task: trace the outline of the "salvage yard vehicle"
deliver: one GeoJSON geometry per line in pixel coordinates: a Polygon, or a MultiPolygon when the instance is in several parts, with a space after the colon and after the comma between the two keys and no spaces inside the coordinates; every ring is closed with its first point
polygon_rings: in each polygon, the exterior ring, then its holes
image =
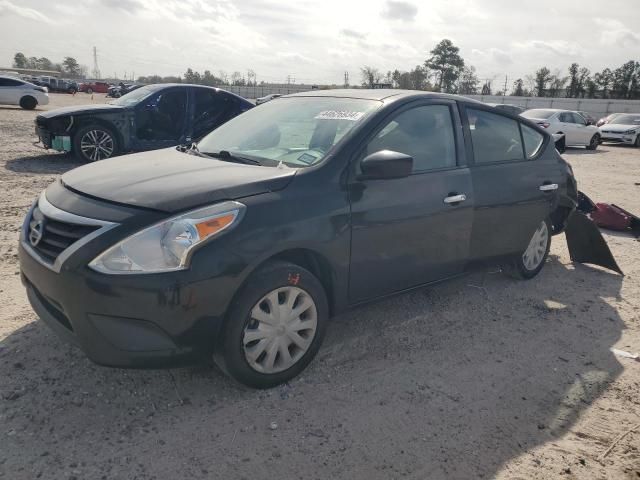
{"type": "Polygon", "coordinates": [[[38,105],[47,105],[49,102],[49,97],[46,88],[39,86],[33,84],[11,76],[0,76],[0,105],[18,105],[22,108],[28,110],[32,110],[38,105]]]}
{"type": "Polygon", "coordinates": [[[513,278],[532,279],[544,268],[553,235],[566,229],[572,258],[618,269],[597,229],[587,217],[576,212],[577,186],[570,165],[557,153],[550,134],[533,123],[466,98],[445,94],[395,90],[333,90],[293,94],[250,110],[219,127],[189,149],[174,148],[131,155],[83,166],[66,173],[39,196],[25,218],[19,243],[21,276],[34,310],[59,335],[80,346],[89,358],[102,365],[125,367],[160,367],[213,358],[227,374],[252,387],[268,388],[298,376],[318,351],[330,316],[361,303],[461,275],[479,263],[498,262],[513,278]],[[588,246],[579,242],[590,235],[588,246]]]}
{"type": "Polygon", "coordinates": [[[37,78],[34,82],[34,84],[47,87],[48,92],[76,94],[79,88],[77,82],[71,80],[59,79],[55,77],[42,76],[37,78]]]}
{"type": "Polygon", "coordinates": [[[45,148],[72,152],[83,161],[102,160],[125,152],[154,150],[191,142],[202,137],[221,124],[254,106],[250,102],[229,92],[211,87],[183,84],[158,84],[139,88],[107,104],[97,104],[63,108],[44,112],[36,117],[36,133],[45,148]]]}
{"type": "Polygon", "coordinates": [[[640,148],[640,114],[623,114],[617,116],[605,124],[600,127],[601,142],[620,143],[631,145],[640,148]]]}
{"type": "Polygon", "coordinates": [[[547,130],[552,134],[559,134],[561,133],[565,135],[566,146],[584,146],[589,150],[596,150],[600,142],[600,133],[598,129],[595,125],[588,125],[584,117],[575,111],[556,109],[530,109],[520,115],[531,120],[547,130]]]}
{"type": "Polygon", "coordinates": [[[270,101],[280,97],[283,96],[280,94],[268,94],[268,95],[261,97],[257,98],[256,101],[256,105],[259,105],[270,101]]]}
{"type": "Polygon", "coordinates": [[[497,109],[502,110],[515,115],[518,115],[525,111],[525,108],[515,105],[509,104],[487,103],[487,105],[491,106],[497,109]]]}
{"type": "Polygon", "coordinates": [[[84,82],[79,85],[79,91],[84,92],[88,94],[99,93],[108,93],[109,87],[112,85],[106,82],[96,81],[91,82],[84,82]]]}

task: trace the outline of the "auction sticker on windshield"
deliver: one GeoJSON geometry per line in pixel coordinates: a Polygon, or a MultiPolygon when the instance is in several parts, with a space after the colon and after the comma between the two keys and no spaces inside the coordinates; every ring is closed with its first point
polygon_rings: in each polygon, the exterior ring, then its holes
{"type": "Polygon", "coordinates": [[[341,120],[358,121],[366,112],[348,111],[322,111],[313,118],[317,119],[336,120],[341,120]]]}

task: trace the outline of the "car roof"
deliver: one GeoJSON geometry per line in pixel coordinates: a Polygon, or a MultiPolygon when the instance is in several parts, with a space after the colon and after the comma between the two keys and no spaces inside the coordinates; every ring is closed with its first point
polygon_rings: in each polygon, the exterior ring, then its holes
{"type": "Polygon", "coordinates": [[[290,98],[297,97],[322,97],[345,98],[350,98],[374,100],[384,101],[390,99],[396,100],[396,99],[413,97],[418,98],[434,98],[455,100],[484,105],[483,103],[466,97],[438,92],[430,92],[414,90],[388,89],[330,89],[328,90],[311,90],[287,95],[282,97],[290,98]]]}

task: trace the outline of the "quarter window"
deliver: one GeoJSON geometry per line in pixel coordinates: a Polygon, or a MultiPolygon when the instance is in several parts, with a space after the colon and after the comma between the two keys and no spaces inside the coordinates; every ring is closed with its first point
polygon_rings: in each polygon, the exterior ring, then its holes
{"type": "Polygon", "coordinates": [[[544,139],[543,135],[532,128],[527,126],[523,124],[520,124],[521,129],[524,142],[525,150],[528,159],[532,158],[537,154],[539,150],[542,145],[544,139]]]}
{"type": "Polygon", "coordinates": [[[475,161],[476,164],[481,164],[508,161],[519,161],[524,159],[521,136],[517,121],[497,114],[471,108],[467,108],[467,114],[469,121],[475,161]]]}
{"type": "Polygon", "coordinates": [[[446,105],[427,105],[413,108],[405,111],[394,117],[369,143],[366,150],[367,155],[383,150],[390,150],[410,155],[413,159],[413,172],[421,172],[441,168],[452,167],[456,165],[455,138],[450,108],[446,105]]]}
{"type": "Polygon", "coordinates": [[[24,83],[18,80],[11,79],[5,78],[0,78],[0,86],[3,87],[9,87],[20,86],[24,84],[24,83]]]}

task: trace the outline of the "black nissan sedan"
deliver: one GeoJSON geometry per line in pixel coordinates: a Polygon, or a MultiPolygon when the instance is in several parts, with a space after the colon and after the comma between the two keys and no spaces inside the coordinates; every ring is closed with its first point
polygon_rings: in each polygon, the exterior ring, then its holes
{"type": "Polygon", "coordinates": [[[121,157],[86,165],[66,173],[42,193],[28,213],[22,228],[19,251],[22,276],[33,309],[55,332],[79,346],[91,360],[103,365],[123,367],[172,366],[213,356],[224,371],[249,386],[264,388],[283,383],[301,372],[318,351],[330,317],[353,305],[460,275],[479,262],[493,261],[519,279],[536,277],[545,264],[552,236],[563,230],[576,205],[577,186],[570,167],[555,150],[551,136],[532,122],[461,97],[432,93],[392,90],[332,90],[297,94],[276,99],[230,120],[188,150],[173,148],[121,157]]]}
{"type": "Polygon", "coordinates": [[[137,88],[108,104],[97,104],[66,107],[41,113],[36,119],[36,134],[45,148],[74,153],[81,160],[87,162],[102,160],[125,153],[160,149],[192,142],[199,139],[233,117],[253,107],[251,103],[243,98],[224,90],[200,85],[180,84],[156,84],[137,88]]]}

